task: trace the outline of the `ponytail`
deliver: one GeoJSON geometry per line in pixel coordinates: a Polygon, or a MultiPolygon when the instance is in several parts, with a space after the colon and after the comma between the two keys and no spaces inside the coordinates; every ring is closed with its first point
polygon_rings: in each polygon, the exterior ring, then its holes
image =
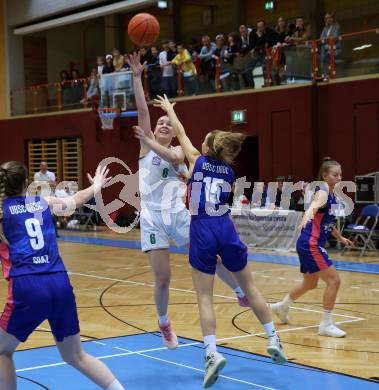
{"type": "Polygon", "coordinates": [[[241,150],[242,145],[246,137],[243,133],[235,133],[227,131],[214,130],[210,132],[207,138],[207,145],[209,149],[208,155],[216,158],[228,164],[233,164],[234,160],[241,150]]]}

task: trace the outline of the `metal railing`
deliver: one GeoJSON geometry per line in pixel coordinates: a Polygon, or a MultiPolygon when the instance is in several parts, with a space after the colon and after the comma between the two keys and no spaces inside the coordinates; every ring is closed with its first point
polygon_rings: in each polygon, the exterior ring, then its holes
{"type": "MultiPolygon", "coordinates": [[[[177,97],[238,90],[242,89],[334,79],[344,77],[379,73],[379,29],[371,29],[324,40],[320,39],[279,45],[268,49],[254,57],[249,54],[235,56],[232,63],[216,57],[204,72],[198,66],[198,74],[188,75],[180,64],[176,69],[176,76],[169,81],[173,83],[172,88],[177,97]]],[[[135,108],[132,77],[132,72],[128,71],[101,75],[98,86],[94,87],[91,79],[81,79],[43,84],[12,90],[11,95],[11,115],[20,115],[83,108],[94,102],[104,107],[116,108],[127,110],[135,108]]],[[[151,99],[164,92],[160,67],[154,65],[144,70],[142,80],[146,98],[151,99]]]]}

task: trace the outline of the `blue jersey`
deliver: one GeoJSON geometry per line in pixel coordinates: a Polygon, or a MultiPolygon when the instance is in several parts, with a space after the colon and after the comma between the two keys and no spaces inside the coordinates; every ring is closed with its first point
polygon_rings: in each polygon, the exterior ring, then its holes
{"type": "Polygon", "coordinates": [[[6,198],[3,203],[3,218],[2,222],[4,235],[7,242],[1,242],[0,252],[3,266],[4,275],[6,279],[22,275],[48,273],[66,271],[65,267],[58,251],[54,223],[48,204],[43,198],[35,197],[16,196],[6,198]]]}
{"type": "Polygon", "coordinates": [[[336,225],[336,218],[334,214],[333,209],[338,204],[337,199],[335,195],[328,192],[328,196],[326,205],[318,210],[314,217],[305,227],[302,231],[301,235],[299,239],[302,240],[308,241],[311,245],[324,246],[331,233],[331,232],[336,225]]]}
{"type": "Polygon", "coordinates": [[[192,216],[219,216],[228,214],[230,210],[227,202],[229,198],[235,178],[235,174],[231,166],[215,158],[207,156],[201,156],[196,160],[190,181],[188,193],[189,199],[189,207],[192,216]]]}

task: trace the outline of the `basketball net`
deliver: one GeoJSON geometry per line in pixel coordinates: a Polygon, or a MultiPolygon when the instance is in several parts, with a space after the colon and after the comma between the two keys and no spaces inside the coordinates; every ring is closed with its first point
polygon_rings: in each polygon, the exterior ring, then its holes
{"type": "Polygon", "coordinates": [[[99,108],[98,112],[101,120],[102,125],[101,126],[103,130],[113,130],[113,124],[114,120],[118,113],[117,109],[109,108],[99,108]]]}

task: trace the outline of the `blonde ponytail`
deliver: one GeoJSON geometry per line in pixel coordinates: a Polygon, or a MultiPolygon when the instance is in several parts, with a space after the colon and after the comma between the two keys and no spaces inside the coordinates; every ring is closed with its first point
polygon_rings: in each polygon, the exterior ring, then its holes
{"type": "Polygon", "coordinates": [[[215,131],[210,132],[207,138],[207,146],[209,147],[209,151],[208,155],[212,156],[228,164],[233,164],[234,160],[241,150],[242,145],[246,137],[243,133],[235,133],[227,131],[213,130],[215,131]]]}

